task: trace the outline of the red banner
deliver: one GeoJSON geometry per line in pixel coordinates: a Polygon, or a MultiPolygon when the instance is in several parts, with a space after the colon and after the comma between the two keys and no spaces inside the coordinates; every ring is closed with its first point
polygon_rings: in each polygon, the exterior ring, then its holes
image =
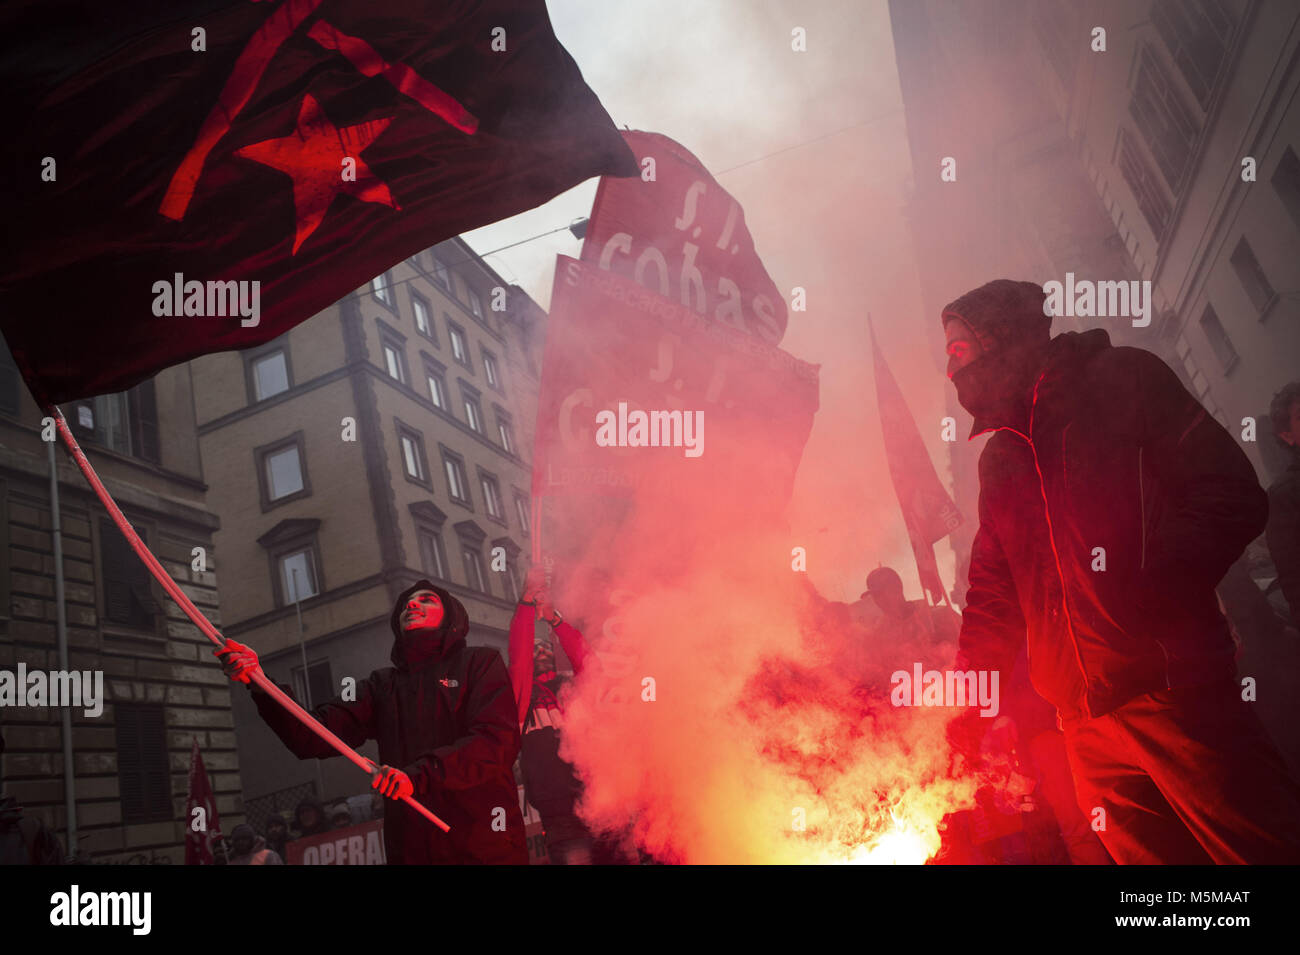
{"type": "Polygon", "coordinates": [[[212,839],[220,830],[214,794],[209,781],[196,737],[193,741],[188,786],[188,794],[185,817],[186,824],[185,865],[212,865],[214,861],[212,849],[212,839]]]}
{"type": "Polygon", "coordinates": [[[694,155],[669,137],[642,131],[623,131],[623,137],[641,165],[642,177],[618,179],[606,176],[601,179],[581,255],[583,261],[635,281],[706,318],[775,345],[780,342],[787,324],[787,305],[765,269],[746,225],[740,204],[718,184],[694,155]]]}
{"type": "Polygon", "coordinates": [[[383,819],[377,819],[366,822],[295,840],[286,844],[287,865],[386,865],[386,855],[383,837],[383,819]]]}
{"type": "Polygon", "coordinates": [[[962,516],[940,481],[906,401],[875,340],[874,326],[870,330],[873,352],[878,406],[888,466],[904,518],[922,586],[929,594],[932,602],[948,602],[947,592],[939,576],[932,545],[961,524],[962,516]]]}
{"type": "Polygon", "coordinates": [[[687,507],[694,491],[717,490],[734,481],[763,488],[752,495],[784,506],[818,405],[818,368],[728,326],[712,322],[623,278],[566,257],[558,257],[538,411],[534,490],[538,494],[621,495],[672,493],[687,507]]]}

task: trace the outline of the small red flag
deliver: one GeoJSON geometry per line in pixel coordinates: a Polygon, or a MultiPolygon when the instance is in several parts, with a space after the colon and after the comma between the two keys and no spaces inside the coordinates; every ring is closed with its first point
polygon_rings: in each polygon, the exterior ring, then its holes
{"type": "Polygon", "coordinates": [[[931,602],[950,602],[939,575],[932,545],[961,524],[962,516],[941,483],[913,417],[876,341],[873,327],[868,318],[874,361],[877,398],[888,468],[902,510],[920,581],[931,602]]]}
{"type": "Polygon", "coordinates": [[[219,821],[214,796],[201,755],[197,738],[194,738],[190,764],[185,822],[186,828],[185,865],[214,865],[212,846],[213,838],[220,833],[219,821]]]}

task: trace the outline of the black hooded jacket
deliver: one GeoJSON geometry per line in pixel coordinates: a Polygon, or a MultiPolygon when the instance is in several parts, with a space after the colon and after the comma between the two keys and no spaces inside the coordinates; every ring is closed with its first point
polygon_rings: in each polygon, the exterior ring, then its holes
{"type": "Polygon", "coordinates": [[[1141,349],[1111,346],[1105,330],[1058,334],[1046,347],[1022,405],[976,421],[976,432],[994,430],[980,458],[979,528],[973,546],[957,667],[1009,671],[1019,646],[1026,644],[1032,684],[1067,719],[1097,717],[1146,692],[1229,680],[1234,674],[1234,645],[1216,599],[1214,586],[1266,523],[1269,504],[1246,455],[1158,357],[1141,349]]]}
{"type": "MultiPolygon", "coordinates": [[[[377,740],[380,762],[405,771],[415,787],[414,797],[452,828],[446,834],[398,800],[386,805],[384,832],[388,864],[527,864],[528,856],[513,767],[520,745],[516,706],[506,666],[496,649],[465,646],[469,615],[452,594],[427,580],[419,580],[400,595],[389,620],[394,639],[391,656],[394,666],[378,670],[357,684],[355,701],[333,700],[315,708],[314,717],[354,748],[369,739],[377,740]],[[419,589],[433,590],[444,604],[445,616],[431,655],[413,664],[407,661],[399,618],[408,598],[419,589]]],[[[256,687],[251,692],[262,717],[298,758],[331,757],[337,753],[256,687]]]]}

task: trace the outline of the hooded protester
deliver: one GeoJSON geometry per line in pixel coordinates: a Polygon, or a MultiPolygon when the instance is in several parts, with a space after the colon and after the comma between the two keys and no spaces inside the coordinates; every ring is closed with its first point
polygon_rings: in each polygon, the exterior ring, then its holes
{"type": "MultiPolygon", "coordinates": [[[[390,657],[394,665],[377,670],[356,685],[354,700],[335,699],[315,708],[312,715],[351,747],[376,739],[382,766],[377,765],[372,785],[394,800],[385,813],[384,837],[388,864],[528,864],[524,827],[511,768],[521,745],[514,700],[506,667],[496,649],[466,646],[469,619],[463,604],[445,589],[421,579],[400,594],[389,619],[394,641],[390,657]],[[446,834],[398,799],[405,794],[412,795],[451,827],[446,834]]],[[[338,754],[254,684],[247,684],[263,718],[298,758],[323,758],[338,754]]],[[[258,664],[255,652],[229,640],[218,652],[232,678],[246,683],[258,664]]]]}
{"type": "Polygon", "coordinates": [[[284,865],[283,859],[273,850],[267,847],[266,840],[256,834],[252,827],[246,824],[240,824],[235,827],[231,834],[230,841],[231,853],[228,859],[227,865],[284,865]]]}
{"type": "MultiPolygon", "coordinates": [[[[1051,335],[1043,288],[1032,283],[997,280],[965,294],[943,310],[950,375],[961,403],[975,418],[971,436],[992,432],[980,458],[979,526],[972,552],[956,669],[1010,671],[1019,648],[1025,645],[1033,687],[1058,710],[1079,806],[1094,819],[1104,809],[1101,841],[1119,863],[1292,863],[1300,861],[1300,791],[1236,682],[1233,645],[1214,587],[1266,522],[1267,500],[1244,453],[1157,356],[1141,349],[1112,346],[1104,329],[1051,335]]],[[[955,720],[950,738],[968,746],[981,727],[973,710],[955,720]]]]}

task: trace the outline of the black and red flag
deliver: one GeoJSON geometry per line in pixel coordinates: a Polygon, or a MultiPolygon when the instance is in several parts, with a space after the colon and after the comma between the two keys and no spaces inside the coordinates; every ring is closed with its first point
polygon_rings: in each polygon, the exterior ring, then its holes
{"type": "Polygon", "coordinates": [[[635,159],[552,30],[543,0],[148,0],[125,5],[16,0],[0,11],[6,53],[0,58],[0,87],[6,91],[6,219],[11,242],[0,263],[0,327],[37,401],[54,402],[128,388],[162,368],[209,352],[248,347],[276,337],[403,258],[453,236],[539,205],[593,175],[636,175],[635,159]],[[257,315],[252,315],[253,282],[257,282],[257,315]]]}
{"type": "Polygon", "coordinates": [[[887,464],[903,515],[921,584],[931,603],[950,602],[938,571],[933,545],[961,524],[962,518],[956,506],[940,481],[906,401],[875,339],[874,328],[868,317],[868,322],[873,353],[877,399],[887,464]]]}

